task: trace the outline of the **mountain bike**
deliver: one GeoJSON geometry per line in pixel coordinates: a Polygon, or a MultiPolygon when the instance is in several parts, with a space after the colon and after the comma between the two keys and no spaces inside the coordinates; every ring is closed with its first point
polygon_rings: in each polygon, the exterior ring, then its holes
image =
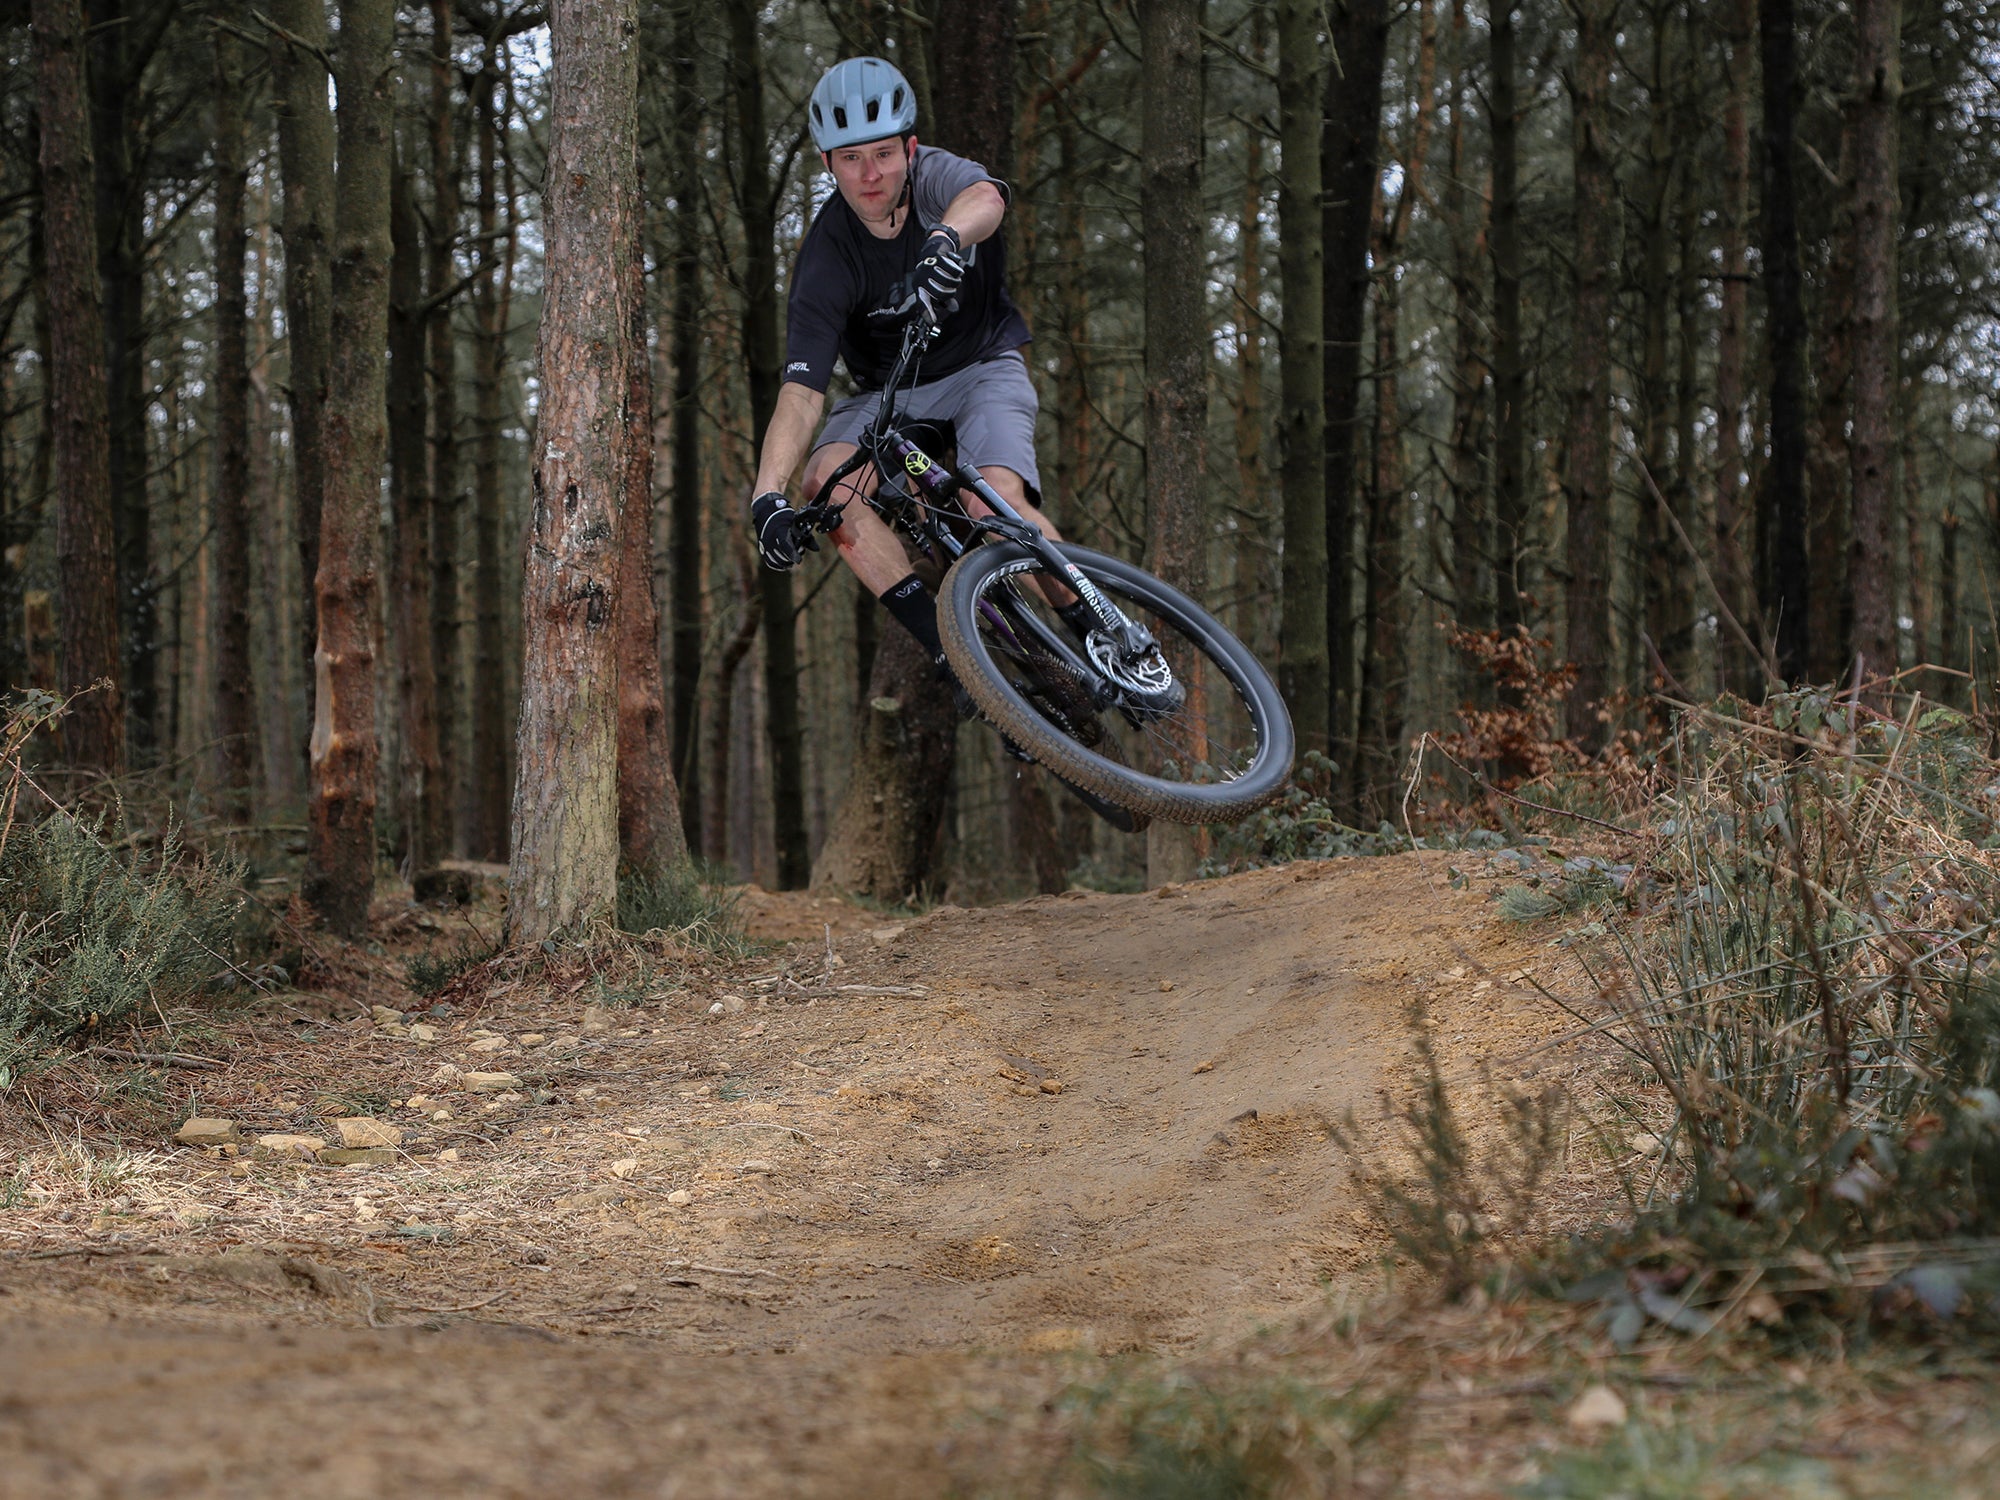
{"type": "Polygon", "coordinates": [[[1203,825],[1239,821],[1283,791],[1293,762],[1294,736],[1288,712],[1269,674],[1243,645],[1189,596],[1117,557],[1044,537],[972,468],[935,457],[955,445],[944,423],[898,420],[897,403],[936,330],[920,315],[907,325],[877,413],[851,457],[838,466],[796,516],[795,527],[831,532],[848,502],[834,499],[841,484],[871,463],[884,478],[865,502],[946,572],[939,604],[939,632],[949,665],[970,699],[1020,758],[1037,761],[1095,806],[1101,801],[1143,819],[1203,825]],[[976,493],[993,514],[973,518],[960,497],[976,493]],[[1086,608],[1057,610],[1051,601],[1074,594],[1086,608]]]}

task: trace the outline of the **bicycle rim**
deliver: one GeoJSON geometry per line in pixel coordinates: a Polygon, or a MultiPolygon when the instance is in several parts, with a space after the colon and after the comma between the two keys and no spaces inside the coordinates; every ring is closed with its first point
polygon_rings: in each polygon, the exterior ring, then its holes
{"type": "Polygon", "coordinates": [[[1171,707],[1131,698],[1106,706],[1093,697],[1092,681],[1045,644],[1036,623],[1081,653],[1086,650],[1049,606],[1036,582],[1048,572],[1037,556],[1016,543],[975,547],[947,575],[940,623],[945,652],[968,692],[992,722],[1058,776],[1107,800],[1160,820],[1196,825],[1238,820],[1279,794],[1290,774],[1292,729],[1275,684],[1245,648],[1189,598],[1123,560],[1069,545],[1059,549],[1132,620],[1153,634],[1173,669],[1181,696],[1171,707]]]}

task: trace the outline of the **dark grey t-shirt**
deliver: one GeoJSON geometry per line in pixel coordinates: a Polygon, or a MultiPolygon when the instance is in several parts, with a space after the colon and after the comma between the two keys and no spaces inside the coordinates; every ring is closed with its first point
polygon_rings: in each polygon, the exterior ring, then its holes
{"type": "MultiPolygon", "coordinates": [[[[876,389],[888,377],[900,345],[902,326],[892,319],[870,320],[869,311],[894,305],[915,267],[923,241],[959,193],[979,182],[993,182],[1005,195],[1009,190],[978,165],[937,148],[919,146],[910,173],[911,212],[899,234],[886,240],[871,233],[837,191],[813,218],[794,269],[789,299],[785,380],[825,392],[838,356],[859,388],[876,389]]],[[[942,376],[1027,343],[1031,333],[1005,286],[1005,251],[1001,232],[976,245],[954,313],[944,319],[941,334],[924,357],[924,377],[942,376]]]]}

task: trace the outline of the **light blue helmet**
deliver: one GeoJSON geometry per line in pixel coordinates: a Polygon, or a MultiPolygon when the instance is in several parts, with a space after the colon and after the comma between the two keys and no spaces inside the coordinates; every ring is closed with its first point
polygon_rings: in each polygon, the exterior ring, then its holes
{"type": "Polygon", "coordinates": [[[875,56],[842,60],[824,74],[814,88],[809,103],[810,128],[817,148],[822,152],[911,133],[917,118],[915,95],[904,75],[892,64],[875,56]]]}

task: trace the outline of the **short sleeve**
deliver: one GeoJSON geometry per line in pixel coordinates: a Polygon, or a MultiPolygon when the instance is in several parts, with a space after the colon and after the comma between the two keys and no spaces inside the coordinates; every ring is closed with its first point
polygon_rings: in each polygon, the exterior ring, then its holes
{"type": "Polygon", "coordinates": [[[982,166],[938,148],[919,146],[913,172],[912,200],[920,222],[926,226],[937,225],[953,200],[967,188],[983,182],[991,182],[1010,203],[1012,195],[1005,183],[994,177],[982,166]]]}
{"type": "Polygon", "coordinates": [[[853,279],[849,268],[821,234],[809,234],[795,266],[788,299],[786,361],[782,379],[824,393],[831,379],[838,355],[841,334],[854,298],[853,279]]]}

